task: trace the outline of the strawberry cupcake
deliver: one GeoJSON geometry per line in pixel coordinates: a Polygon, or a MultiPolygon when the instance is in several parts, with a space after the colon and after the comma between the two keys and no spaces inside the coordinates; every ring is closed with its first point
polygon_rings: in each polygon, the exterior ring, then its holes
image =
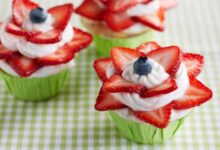
{"type": "Polygon", "coordinates": [[[91,35],[73,27],[69,22],[74,9],[72,4],[67,4],[56,6],[47,10],[44,9],[37,4],[32,2],[29,0],[13,0],[12,16],[6,19],[0,26],[0,76],[4,81],[9,90],[14,96],[23,100],[43,100],[55,95],[60,91],[70,74],[69,69],[74,66],[74,58],[77,52],[86,47],[91,43],[92,39],[91,35]]]}
{"type": "Polygon", "coordinates": [[[197,79],[198,74],[200,73],[203,66],[203,56],[197,54],[183,53],[178,46],[160,47],[157,43],[151,42],[144,44],[135,49],[116,47],[111,50],[111,57],[109,58],[97,59],[94,63],[94,67],[100,79],[103,83],[94,108],[99,111],[107,111],[118,128],[124,136],[131,140],[141,143],[146,143],[150,144],[163,142],[175,135],[177,131],[183,123],[186,116],[196,107],[210,100],[212,96],[212,91],[197,79]]]}
{"type": "Polygon", "coordinates": [[[84,0],[84,2],[76,9],[76,13],[82,16],[82,23],[93,35],[96,48],[98,53],[104,56],[108,56],[111,48],[115,46],[121,46],[130,47],[134,48],[144,42],[153,40],[153,31],[164,31],[164,20],[165,10],[166,10],[176,5],[175,0],[84,0]]]}

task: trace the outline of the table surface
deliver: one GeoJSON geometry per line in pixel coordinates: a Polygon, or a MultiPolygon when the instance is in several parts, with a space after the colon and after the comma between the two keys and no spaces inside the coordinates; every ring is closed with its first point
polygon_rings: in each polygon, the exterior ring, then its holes
{"type": "MultiPolygon", "coordinates": [[[[24,102],[16,99],[8,93],[2,81],[0,83],[0,150],[15,150],[19,149],[26,150],[42,149],[46,150],[85,149],[163,149],[171,150],[172,149],[184,150],[189,149],[202,149],[209,150],[220,149],[220,66],[220,24],[219,20],[220,10],[220,0],[180,0],[178,7],[167,13],[166,26],[166,31],[162,33],[156,33],[156,40],[163,45],[177,44],[185,51],[189,51],[201,53],[205,56],[206,64],[201,76],[201,80],[210,87],[211,87],[214,93],[213,99],[200,107],[195,109],[187,119],[183,127],[177,134],[175,138],[163,144],[153,145],[145,145],[137,144],[128,140],[121,135],[110,120],[105,113],[96,112],[93,108],[100,84],[96,75],[92,67],[92,63],[96,57],[93,46],[87,49],[77,58],[77,67],[72,70],[71,80],[65,87],[60,95],[48,101],[35,103],[29,102],[24,102]]],[[[0,5],[0,22],[7,16],[11,15],[11,0],[1,0],[0,5]]],[[[43,6],[50,7],[58,3],[71,2],[70,0],[41,0],[40,2],[43,6]]],[[[73,25],[79,26],[79,20],[76,15],[72,20],[73,25]]],[[[80,1],[73,0],[74,3],[79,3],[80,1]]]]}

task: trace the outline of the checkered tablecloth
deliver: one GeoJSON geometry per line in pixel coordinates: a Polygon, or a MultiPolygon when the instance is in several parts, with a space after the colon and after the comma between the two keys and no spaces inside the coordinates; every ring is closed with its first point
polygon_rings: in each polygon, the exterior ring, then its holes
{"type": "MultiPolygon", "coordinates": [[[[201,80],[210,87],[211,87],[214,93],[213,99],[209,102],[194,110],[187,119],[183,127],[177,134],[175,138],[161,145],[143,145],[132,142],[121,136],[111,120],[103,113],[95,111],[93,107],[100,84],[96,75],[92,67],[92,63],[96,57],[93,47],[86,49],[77,59],[76,68],[72,68],[72,72],[71,79],[60,95],[48,101],[35,103],[29,102],[24,102],[16,99],[8,93],[2,81],[0,83],[0,150],[59,150],[92,149],[96,150],[111,149],[154,149],[169,150],[173,149],[184,150],[215,150],[220,149],[220,0],[180,0],[178,7],[167,13],[166,30],[164,33],[156,33],[157,41],[163,45],[177,44],[185,51],[189,51],[201,53],[205,56],[206,64],[201,76],[201,80]]],[[[0,0],[0,21],[11,14],[11,0],[0,0]]],[[[41,4],[48,7],[58,3],[71,2],[71,0],[40,0],[41,4]]],[[[79,26],[78,17],[72,18],[72,23],[79,26]]],[[[81,0],[72,0],[73,3],[79,3],[81,0]]]]}

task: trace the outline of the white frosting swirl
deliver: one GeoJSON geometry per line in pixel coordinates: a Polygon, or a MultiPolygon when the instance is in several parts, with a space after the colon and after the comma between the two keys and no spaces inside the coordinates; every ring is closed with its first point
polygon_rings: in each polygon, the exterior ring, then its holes
{"type": "Polygon", "coordinates": [[[124,72],[123,70],[122,76],[125,80],[130,81],[134,83],[141,84],[145,86],[146,88],[150,89],[157,86],[161,84],[169,78],[169,76],[166,72],[162,66],[152,59],[149,58],[148,61],[151,65],[152,66],[152,70],[150,74],[146,75],[139,75],[134,72],[133,65],[136,60],[133,61],[129,63],[124,67],[124,72]]]}

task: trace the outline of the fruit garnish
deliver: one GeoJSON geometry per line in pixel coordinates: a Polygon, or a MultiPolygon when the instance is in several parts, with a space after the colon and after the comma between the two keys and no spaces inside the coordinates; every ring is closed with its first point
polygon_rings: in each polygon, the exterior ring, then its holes
{"type": "Polygon", "coordinates": [[[150,74],[152,70],[152,66],[149,62],[147,57],[141,57],[135,61],[133,67],[135,73],[139,75],[146,75],[150,74]]]}
{"type": "Polygon", "coordinates": [[[0,44],[0,59],[9,58],[16,54],[18,52],[10,50],[1,44],[1,41],[0,44]]]}
{"type": "Polygon", "coordinates": [[[45,22],[48,16],[47,12],[42,8],[41,7],[37,7],[37,8],[31,10],[30,15],[30,19],[32,23],[41,23],[45,22]]]}
{"type": "Polygon", "coordinates": [[[149,53],[151,51],[156,49],[161,48],[160,45],[155,42],[149,42],[145,43],[136,48],[137,51],[142,52],[145,54],[149,53]]]}

